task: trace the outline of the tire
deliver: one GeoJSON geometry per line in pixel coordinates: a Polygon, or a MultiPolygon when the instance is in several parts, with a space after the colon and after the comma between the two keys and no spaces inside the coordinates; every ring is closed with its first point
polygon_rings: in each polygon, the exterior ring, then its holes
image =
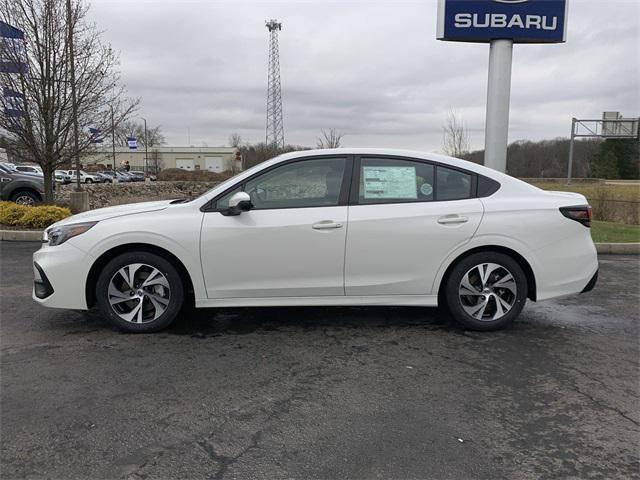
{"type": "Polygon", "coordinates": [[[522,310],[526,302],[528,289],[526,275],[518,263],[508,255],[495,252],[479,252],[462,259],[453,268],[447,280],[445,291],[447,305],[453,318],[464,327],[472,330],[487,331],[502,329],[513,323],[522,310]]]}
{"type": "Polygon", "coordinates": [[[160,331],[172,323],[180,311],[184,301],[184,285],[180,275],[172,263],[155,254],[142,251],[135,251],[117,256],[104,267],[98,278],[96,285],[96,302],[102,314],[114,325],[124,331],[134,333],[147,333],[160,331]],[[134,280],[133,288],[129,288],[130,276],[133,272],[134,280]],[[126,299],[127,293],[132,300],[126,299]]]}
{"type": "Polygon", "coordinates": [[[93,180],[89,178],[87,178],[86,180],[85,178],[85,183],[88,184],[94,183],[93,182],[93,180]]]}
{"type": "Polygon", "coordinates": [[[18,204],[27,205],[34,205],[41,202],[40,196],[36,193],[32,191],[28,190],[18,190],[10,195],[10,200],[18,204]]]}

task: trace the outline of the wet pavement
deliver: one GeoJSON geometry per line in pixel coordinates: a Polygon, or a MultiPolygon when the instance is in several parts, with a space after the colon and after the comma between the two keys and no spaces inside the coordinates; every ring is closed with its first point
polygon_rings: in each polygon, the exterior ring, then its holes
{"type": "Polygon", "coordinates": [[[213,478],[436,478],[441,479],[640,478],[640,314],[640,257],[602,256],[599,284],[590,294],[537,304],[529,302],[514,328],[494,333],[465,332],[450,324],[444,313],[422,308],[272,308],[203,310],[180,320],[166,332],[150,335],[129,335],[118,332],[95,313],[44,309],[31,301],[31,254],[38,244],[1,242],[0,402],[1,478],[213,478]]]}

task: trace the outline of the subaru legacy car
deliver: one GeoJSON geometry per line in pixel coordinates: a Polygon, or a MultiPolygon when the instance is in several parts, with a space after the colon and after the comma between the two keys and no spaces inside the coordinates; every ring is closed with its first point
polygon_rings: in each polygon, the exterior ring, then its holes
{"type": "Polygon", "coordinates": [[[591,209],[583,195],[561,192],[547,192],[502,173],[463,160],[413,151],[345,148],[287,153],[245,171],[192,200],[155,201],[100,209],[72,216],[45,230],[42,248],[33,255],[35,278],[33,299],[44,306],[71,309],[96,308],[117,327],[130,332],[153,332],[167,327],[187,303],[196,307],[263,306],[400,305],[420,307],[446,306],[455,320],[469,329],[493,330],[507,326],[521,313],[527,299],[538,301],[592,290],[598,273],[597,253],[590,234],[591,209]]]}

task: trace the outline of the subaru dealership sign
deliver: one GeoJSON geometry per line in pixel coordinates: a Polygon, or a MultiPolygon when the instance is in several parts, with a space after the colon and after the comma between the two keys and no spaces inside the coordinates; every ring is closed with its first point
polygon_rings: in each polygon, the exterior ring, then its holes
{"type": "Polygon", "coordinates": [[[516,43],[557,43],[565,41],[566,35],[567,0],[439,0],[438,13],[437,36],[439,40],[470,42],[489,42],[496,39],[508,39],[516,43]]]}

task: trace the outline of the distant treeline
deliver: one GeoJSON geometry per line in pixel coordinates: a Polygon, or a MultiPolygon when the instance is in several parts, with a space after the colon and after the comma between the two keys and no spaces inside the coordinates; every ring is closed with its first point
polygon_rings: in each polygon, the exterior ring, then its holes
{"type": "MultiPolygon", "coordinates": [[[[573,164],[573,177],[588,177],[618,179],[640,179],[640,153],[638,140],[631,140],[609,139],[604,141],[597,139],[575,140],[573,164]]],[[[570,139],[562,138],[550,140],[534,141],[521,140],[510,144],[507,151],[507,173],[513,176],[528,178],[561,178],[567,176],[567,170],[570,139]]],[[[478,150],[465,155],[465,159],[478,163],[483,163],[484,150],[478,150]]]]}

